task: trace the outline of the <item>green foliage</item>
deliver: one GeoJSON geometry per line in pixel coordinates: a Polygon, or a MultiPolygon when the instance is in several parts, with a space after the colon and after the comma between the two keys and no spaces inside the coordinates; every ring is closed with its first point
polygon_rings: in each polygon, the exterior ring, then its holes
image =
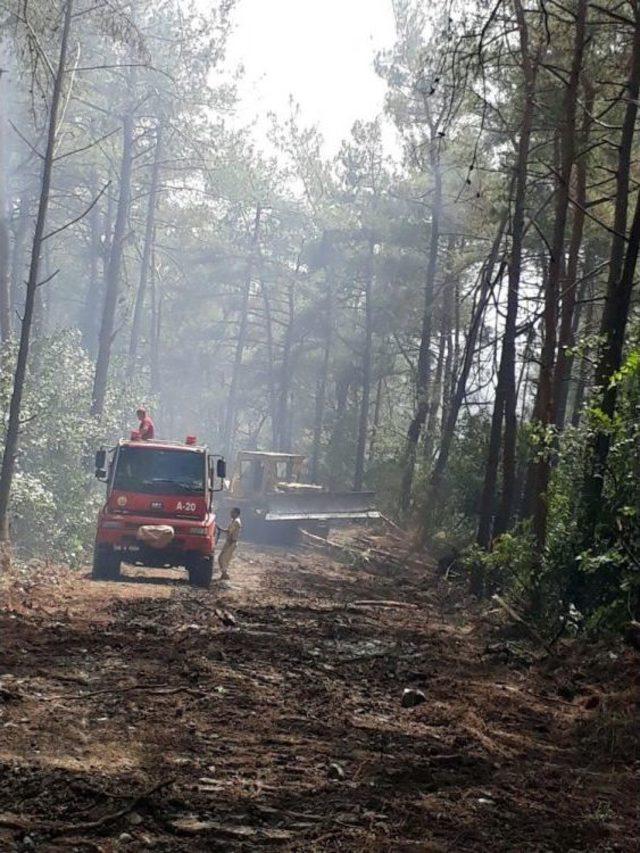
{"type": "Polygon", "coordinates": [[[532,547],[526,531],[513,534],[521,542],[522,550],[505,548],[505,536],[498,539],[491,554],[470,552],[468,561],[481,561],[490,582],[501,583],[508,577],[507,587],[532,611],[533,615],[551,625],[563,620],[590,631],[617,630],[640,614],[640,442],[640,386],[638,382],[639,357],[633,350],[614,379],[619,395],[615,419],[606,418],[595,405],[588,409],[579,428],[568,427],[554,445],[540,441],[544,453],[552,451],[555,462],[549,493],[549,520],[546,549],[537,561],[534,573],[527,570],[527,549],[532,547]],[[608,434],[611,445],[594,547],[584,550],[580,526],[581,490],[588,450],[596,430],[608,434]]]}
{"type": "MultiPolygon", "coordinates": [[[[94,451],[103,443],[114,440],[133,421],[138,389],[126,388],[110,395],[107,410],[110,414],[100,421],[89,416],[93,378],[93,364],[81,346],[79,332],[66,331],[39,340],[34,348],[31,373],[28,378],[24,402],[20,452],[12,491],[10,511],[13,542],[21,555],[45,555],[75,564],[84,559],[92,542],[97,512],[103,499],[103,488],[95,482],[93,468],[94,451]]],[[[0,392],[0,412],[6,422],[11,389],[11,368],[15,353],[5,351],[0,392]]]]}
{"type": "Polygon", "coordinates": [[[479,570],[486,593],[508,591],[523,607],[528,605],[531,592],[538,583],[538,566],[534,539],[527,525],[523,525],[517,530],[497,537],[491,550],[487,551],[474,544],[463,553],[462,565],[470,576],[479,570]]]}
{"type": "MultiPolygon", "coordinates": [[[[486,413],[465,413],[460,419],[460,424],[453,441],[447,475],[438,506],[420,505],[420,513],[427,521],[430,531],[434,536],[441,528],[451,531],[457,547],[466,547],[473,537],[475,519],[480,501],[484,474],[484,466],[488,444],[490,423],[486,413]]],[[[428,484],[431,471],[431,462],[424,459],[419,467],[416,479],[416,490],[418,494],[428,494],[428,484]]]]}

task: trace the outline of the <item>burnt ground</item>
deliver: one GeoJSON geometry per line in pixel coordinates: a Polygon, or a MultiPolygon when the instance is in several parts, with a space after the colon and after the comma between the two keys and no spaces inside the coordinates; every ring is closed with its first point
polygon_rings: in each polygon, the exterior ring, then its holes
{"type": "Polygon", "coordinates": [[[177,572],[170,581],[140,572],[127,583],[95,583],[84,573],[45,565],[4,576],[0,612],[0,851],[197,851],[271,849],[315,851],[634,851],[640,849],[639,654],[613,642],[596,644],[561,641],[552,656],[524,643],[503,641],[500,613],[479,610],[434,574],[420,569],[372,574],[311,552],[256,551],[244,544],[234,568],[236,587],[224,594],[191,590],[177,572]],[[345,606],[361,599],[393,599],[418,604],[415,609],[345,606]],[[404,688],[423,690],[426,701],[414,708],[401,707],[404,688]]]}

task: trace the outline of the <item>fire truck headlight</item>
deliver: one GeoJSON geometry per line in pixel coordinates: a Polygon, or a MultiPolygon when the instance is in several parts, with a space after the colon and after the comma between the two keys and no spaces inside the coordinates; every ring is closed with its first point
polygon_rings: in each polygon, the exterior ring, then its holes
{"type": "Polygon", "coordinates": [[[193,527],[188,529],[188,533],[191,535],[202,536],[207,536],[207,529],[203,527],[193,527]]]}

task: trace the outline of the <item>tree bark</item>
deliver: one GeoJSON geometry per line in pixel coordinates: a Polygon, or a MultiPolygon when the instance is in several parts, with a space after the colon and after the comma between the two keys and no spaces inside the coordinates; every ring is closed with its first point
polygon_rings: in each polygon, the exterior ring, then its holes
{"type": "Polygon", "coordinates": [[[263,301],[265,326],[267,363],[266,365],[269,408],[271,427],[272,450],[282,450],[279,443],[281,431],[279,427],[275,371],[275,355],[271,303],[269,289],[262,275],[260,281],[260,289],[263,301]]]}
{"type": "Polygon", "coordinates": [[[416,382],[416,407],[407,432],[400,495],[400,504],[402,512],[406,515],[410,508],[417,451],[418,444],[428,411],[431,380],[431,349],[434,291],[437,268],[442,208],[442,178],[440,170],[439,143],[437,136],[432,132],[430,146],[430,160],[434,183],[431,210],[431,227],[428,262],[425,279],[424,300],[416,382]]]}
{"type": "Polygon", "coordinates": [[[325,300],[325,333],[320,374],[317,386],[315,402],[314,427],[311,460],[310,476],[313,483],[319,483],[320,456],[324,419],[327,387],[331,354],[333,343],[334,310],[333,301],[333,266],[330,261],[325,263],[325,273],[326,277],[325,284],[326,293],[325,300]]]}
{"type": "Polygon", "coordinates": [[[105,291],[93,387],[92,414],[99,417],[103,413],[107,389],[113,339],[115,335],[115,319],[120,283],[124,246],[126,240],[131,196],[131,180],[133,157],[133,140],[134,118],[132,112],[126,112],[123,121],[122,152],[120,176],[119,197],[108,264],[105,277],[105,291]]]}
{"type": "Polygon", "coordinates": [[[293,366],[292,361],[295,312],[295,281],[290,281],[288,287],[287,301],[288,311],[288,321],[283,344],[283,350],[277,401],[277,421],[278,429],[277,446],[285,452],[291,452],[291,435],[289,414],[293,373],[293,366]]]}
{"type": "Polygon", "coordinates": [[[370,238],[365,273],[364,292],[365,334],[362,361],[362,395],[358,427],[358,435],[353,486],[356,492],[363,488],[364,472],[369,426],[369,416],[371,389],[373,333],[373,293],[374,271],[374,241],[370,238]]]}
{"type": "Polygon", "coordinates": [[[141,262],[139,284],[136,296],[133,315],[130,341],[128,367],[129,375],[133,375],[135,371],[142,324],[142,319],[148,279],[153,240],[155,232],[155,222],[158,199],[160,167],[163,150],[163,125],[159,120],[156,131],[156,141],[148,201],[148,205],[145,232],[141,262]]]}
{"type": "MultiPolygon", "coordinates": [[[[438,350],[432,384],[429,406],[424,429],[424,458],[427,466],[431,466],[433,449],[435,444],[438,417],[443,395],[443,379],[447,338],[447,330],[449,322],[446,313],[446,308],[444,303],[441,307],[441,319],[438,340],[438,350]]],[[[448,289],[450,282],[446,282],[444,290],[448,289]]]]}
{"type": "MultiPolygon", "coordinates": [[[[581,421],[582,411],[588,382],[590,375],[590,355],[591,351],[589,347],[586,347],[580,359],[579,367],[575,385],[575,391],[572,403],[571,425],[577,428],[581,421]]],[[[595,303],[590,289],[586,287],[586,281],[584,286],[581,290],[581,299],[587,299],[584,320],[582,320],[583,310],[582,306],[578,306],[579,310],[575,313],[581,324],[577,324],[574,334],[574,340],[582,330],[587,335],[593,334],[595,303]]],[[[589,259],[590,255],[586,253],[584,270],[590,269],[589,259]]]]}
{"type": "Polygon", "coordinates": [[[476,346],[493,285],[494,273],[503,240],[509,213],[507,208],[503,215],[480,281],[480,289],[464,347],[461,368],[455,386],[447,416],[446,422],[443,427],[440,444],[430,480],[428,496],[426,503],[427,508],[438,505],[441,497],[441,490],[459,414],[465,396],[468,381],[476,351],[476,346]]]}
{"type": "Polygon", "coordinates": [[[459,345],[459,329],[459,285],[457,274],[454,279],[446,289],[443,295],[445,316],[447,317],[446,328],[446,354],[444,363],[443,374],[442,408],[440,422],[440,432],[445,427],[452,398],[455,389],[454,376],[458,366],[457,361],[459,354],[456,350],[459,345]]]}
{"type": "Polygon", "coordinates": [[[440,292],[440,325],[438,337],[438,350],[430,397],[429,406],[424,429],[424,460],[429,469],[433,461],[433,453],[436,442],[438,415],[441,409],[444,413],[450,380],[446,375],[447,360],[451,363],[453,356],[451,349],[451,331],[453,320],[453,301],[454,279],[452,271],[452,266],[456,245],[454,236],[450,235],[447,243],[445,269],[444,278],[440,292]]]}
{"type": "Polygon", "coordinates": [[[248,312],[251,287],[255,265],[258,258],[259,237],[261,224],[262,208],[258,203],[255,214],[253,230],[242,291],[241,298],[238,335],[236,343],[231,379],[227,401],[223,439],[224,452],[227,458],[231,458],[234,448],[234,436],[237,414],[237,403],[242,365],[248,332],[248,312]]]}
{"type": "MultiPolygon", "coordinates": [[[[620,143],[616,176],[616,199],[614,219],[614,234],[612,239],[606,299],[600,325],[601,346],[595,370],[593,404],[598,405],[605,416],[612,419],[616,409],[617,389],[609,380],[621,366],[624,338],[634,277],[628,273],[636,269],[631,234],[629,238],[626,260],[624,255],[630,180],[630,170],[640,90],[640,22],[636,8],[634,34],[629,76],[626,87],[626,106],[620,143]]],[[[611,438],[607,431],[598,429],[590,443],[581,498],[580,527],[583,549],[593,546],[603,490],[611,438]]]]}
{"type": "Polygon", "coordinates": [[[374,406],[373,420],[369,444],[368,458],[370,464],[375,457],[376,445],[380,424],[381,411],[383,388],[383,378],[381,375],[376,382],[376,392],[374,406]]]}
{"type": "Polygon", "coordinates": [[[479,545],[488,549],[494,536],[495,492],[499,468],[503,421],[505,425],[503,456],[503,487],[499,527],[506,529],[511,519],[515,485],[515,455],[517,428],[515,371],[516,335],[525,223],[526,199],[528,180],[528,162],[535,105],[535,92],[538,67],[530,52],[529,31],[521,1],[514,0],[521,49],[523,78],[523,98],[521,127],[515,169],[515,193],[511,231],[511,250],[509,264],[507,306],[504,333],[492,420],[488,454],[481,500],[477,539],[479,545]]]}
{"type": "MultiPolygon", "coordinates": [[[[555,423],[555,402],[553,392],[553,380],[556,348],[559,294],[564,262],[565,235],[568,212],[570,184],[576,148],[576,120],[579,84],[584,55],[588,0],[577,0],[574,47],[571,71],[565,94],[561,141],[561,164],[554,216],[554,225],[548,278],[546,282],[543,318],[543,341],[540,360],[537,407],[538,423],[543,430],[555,423]]],[[[532,529],[539,547],[543,549],[546,539],[548,508],[548,488],[552,463],[546,454],[534,461],[532,529]]]]}
{"type": "Polygon", "coordinates": [[[25,256],[25,246],[30,216],[30,187],[25,187],[20,196],[18,215],[18,219],[15,227],[11,267],[10,298],[10,319],[13,331],[19,329],[18,310],[22,308],[24,298],[25,274],[26,261],[25,256]]]}
{"type": "Polygon", "coordinates": [[[151,324],[150,347],[150,380],[152,393],[159,397],[161,388],[160,351],[162,309],[162,300],[157,281],[155,255],[155,236],[152,241],[152,247],[149,274],[149,280],[151,296],[151,324]]]}
{"type": "MultiPolygon", "coordinates": [[[[572,372],[573,356],[569,351],[575,345],[574,322],[576,303],[577,281],[585,219],[587,170],[586,155],[577,157],[575,168],[575,196],[576,204],[573,209],[573,219],[567,266],[567,273],[563,284],[562,303],[558,348],[558,354],[553,381],[555,402],[555,425],[560,432],[564,429],[570,381],[572,372]]],[[[585,84],[585,106],[580,137],[580,150],[585,151],[588,145],[592,111],[594,100],[594,90],[592,86],[585,84]]]]}
{"type": "Polygon", "coordinates": [[[353,379],[352,368],[345,368],[336,379],[336,414],[332,433],[329,443],[331,451],[329,478],[329,487],[332,491],[337,488],[341,480],[339,465],[344,450],[345,430],[345,422],[348,406],[348,398],[353,379]]]}
{"type": "Polygon", "coordinates": [[[3,72],[0,68],[0,339],[4,342],[8,341],[11,337],[10,284],[10,247],[7,200],[6,177],[8,164],[6,154],[6,121],[4,111],[6,100],[4,96],[3,72]]]}
{"type": "Polygon", "coordinates": [[[40,284],[39,277],[40,263],[45,234],[50,195],[52,173],[58,134],[58,114],[61,100],[73,9],[73,0],[68,0],[65,5],[58,64],[54,80],[48,120],[47,143],[43,164],[40,196],[34,234],[19,345],[12,391],[4,450],[0,472],[0,541],[8,542],[10,538],[8,510],[19,442],[21,409],[28,362],[32,321],[37,290],[40,284]]]}
{"type": "MultiPolygon", "coordinates": [[[[99,270],[101,248],[101,217],[100,208],[97,203],[89,214],[88,279],[81,319],[81,329],[84,346],[89,354],[95,358],[96,353],[99,329],[98,324],[99,317],[97,308],[100,303],[101,289],[101,280],[99,270]]],[[[95,196],[98,191],[98,184],[97,177],[94,170],[91,183],[92,192],[95,196]]]]}

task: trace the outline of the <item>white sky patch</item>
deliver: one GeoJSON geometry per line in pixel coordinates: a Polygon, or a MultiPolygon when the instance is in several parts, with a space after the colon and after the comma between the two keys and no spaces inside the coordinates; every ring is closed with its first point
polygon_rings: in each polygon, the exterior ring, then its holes
{"type": "Polygon", "coordinates": [[[228,46],[228,61],[231,66],[242,64],[246,71],[239,89],[238,117],[243,124],[258,118],[255,131],[256,141],[263,146],[269,124],[265,116],[270,111],[284,118],[289,115],[289,96],[300,104],[302,121],[307,125],[317,124],[325,140],[328,153],[335,153],[357,119],[370,120],[382,112],[386,85],[374,72],[373,61],[377,51],[392,46],[395,34],[391,0],[239,0],[233,15],[234,28],[228,46]]]}

